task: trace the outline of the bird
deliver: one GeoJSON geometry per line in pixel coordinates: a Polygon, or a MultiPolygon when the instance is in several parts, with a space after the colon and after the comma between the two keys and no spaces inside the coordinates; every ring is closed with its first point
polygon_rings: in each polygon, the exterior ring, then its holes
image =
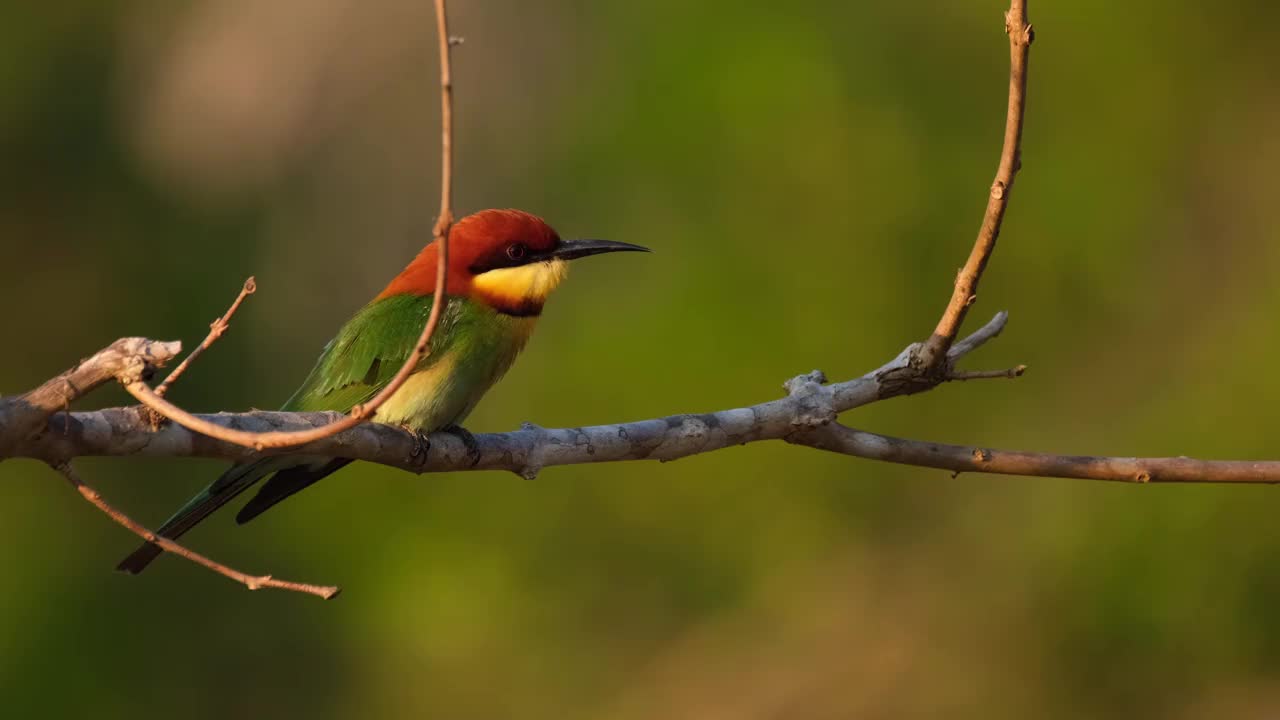
{"type": "MultiPolygon", "coordinates": [[[[470,214],[450,227],[444,305],[426,354],[406,381],[373,415],[373,421],[401,426],[422,436],[433,431],[458,428],[486,392],[502,377],[529,340],[548,298],[566,277],[570,260],[599,254],[623,251],[649,252],[649,248],[622,242],[593,239],[563,240],[543,219],[524,211],[491,209],[470,214]]],[[[367,401],[387,385],[413,351],[433,303],[439,258],[438,240],[433,240],[371,301],[357,312],[325,347],[310,373],[281,409],[287,412],[346,411],[367,401]]],[[[234,464],[157,529],[157,535],[175,540],[262,479],[269,478],[236,516],[237,524],[248,522],[276,504],[351,463],[350,459],[300,455],[277,455],[234,464]]],[[[149,541],[119,563],[116,570],[137,575],[164,551],[149,541]]]]}

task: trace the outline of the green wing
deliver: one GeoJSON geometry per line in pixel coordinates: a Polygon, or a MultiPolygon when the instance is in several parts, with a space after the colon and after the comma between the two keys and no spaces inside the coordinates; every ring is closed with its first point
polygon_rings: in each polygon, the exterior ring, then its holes
{"type": "MultiPolygon", "coordinates": [[[[354,404],[365,402],[387,385],[411,353],[429,313],[433,296],[396,295],[369,304],[355,315],[327,346],[309,376],[283,409],[291,411],[349,410],[354,404]]],[[[248,504],[237,519],[244,522],[351,461],[342,459],[324,461],[317,467],[304,458],[277,456],[235,465],[170,518],[157,532],[164,537],[175,539],[262,478],[273,475],[257,497],[248,504]]],[[[430,354],[421,361],[418,368],[427,367],[447,353],[457,337],[456,326],[467,323],[464,300],[450,298],[442,311],[441,321],[430,343],[430,354]]],[[[141,571],[163,551],[157,545],[146,543],[117,566],[120,570],[135,574],[141,571]]]]}
{"type": "MultiPolygon", "coordinates": [[[[401,294],[374,301],[360,310],[325,347],[313,370],[281,409],[287,411],[347,411],[355,405],[366,402],[389,383],[411,353],[429,314],[433,297],[401,294]]],[[[461,301],[450,297],[445,303],[439,323],[429,344],[430,353],[419,362],[418,370],[426,368],[447,352],[447,344],[457,335],[452,331],[461,314],[461,301]]]]}

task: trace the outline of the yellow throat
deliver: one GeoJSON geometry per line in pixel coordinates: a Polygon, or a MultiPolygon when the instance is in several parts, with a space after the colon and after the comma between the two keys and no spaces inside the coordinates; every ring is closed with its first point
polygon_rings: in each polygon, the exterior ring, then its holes
{"type": "Polygon", "coordinates": [[[568,263],[560,258],[543,262],[536,262],[515,267],[490,270],[474,277],[472,283],[476,295],[497,309],[515,314],[537,314],[549,296],[568,274],[568,263]]]}

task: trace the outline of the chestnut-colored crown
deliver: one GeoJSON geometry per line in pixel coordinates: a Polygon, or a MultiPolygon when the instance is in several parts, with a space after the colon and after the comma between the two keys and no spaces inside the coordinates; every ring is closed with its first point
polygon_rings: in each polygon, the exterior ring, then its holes
{"type": "MultiPolygon", "coordinates": [[[[471,294],[473,276],[506,257],[509,247],[520,244],[530,253],[541,253],[555,248],[561,240],[552,228],[540,218],[529,213],[513,209],[497,210],[491,209],[474,213],[456,222],[450,230],[446,294],[458,296],[471,294]]],[[[439,245],[433,240],[419,254],[380,294],[377,298],[406,293],[424,295],[433,293],[435,288],[439,245]]]]}

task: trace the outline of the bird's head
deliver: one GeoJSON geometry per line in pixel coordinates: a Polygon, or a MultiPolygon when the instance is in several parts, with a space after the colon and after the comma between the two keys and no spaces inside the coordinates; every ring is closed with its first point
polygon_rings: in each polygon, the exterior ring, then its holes
{"type": "MultiPolygon", "coordinates": [[[[446,292],[450,295],[471,297],[507,314],[522,316],[537,315],[550,294],[567,275],[569,260],[597,254],[622,251],[649,251],[641,246],[607,240],[562,240],[554,230],[537,216],[517,210],[484,210],[465,217],[451,227],[446,292]]],[[[432,242],[378,297],[402,293],[428,294],[434,291],[438,254],[437,243],[432,242]]]]}

